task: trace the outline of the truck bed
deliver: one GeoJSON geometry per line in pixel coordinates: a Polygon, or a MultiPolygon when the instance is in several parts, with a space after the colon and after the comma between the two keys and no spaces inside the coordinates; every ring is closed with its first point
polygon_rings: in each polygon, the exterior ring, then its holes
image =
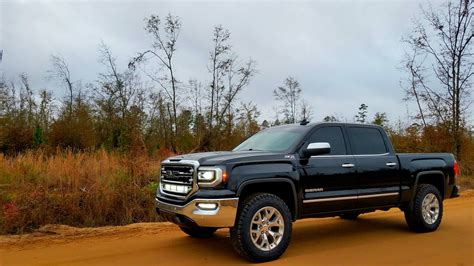
{"type": "Polygon", "coordinates": [[[401,182],[402,194],[401,201],[409,200],[406,195],[412,195],[414,191],[413,190],[423,178],[434,178],[441,175],[445,178],[439,181],[439,187],[445,188],[444,191],[440,191],[445,198],[453,197],[453,193],[457,195],[457,191],[452,191],[456,189],[454,185],[455,183],[454,171],[455,165],[455,159],[453,154],[447,153],[397,153],[401,172],[401,182]],[[421,172],[424,176],[419,176],[421,172]]]}

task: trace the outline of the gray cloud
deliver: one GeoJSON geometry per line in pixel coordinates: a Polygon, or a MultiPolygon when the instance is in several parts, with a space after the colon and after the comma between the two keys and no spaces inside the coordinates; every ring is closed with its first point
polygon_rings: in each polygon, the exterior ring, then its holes
{"type": "Polygon", "coordinates": [[[399,83],[402,73],[397,68],[404,52],[400,37],[411,30],[411,19],[418,13],[418,4],[410,1],[314,2],[239,2],[94,2],[86,1],[50,2],[17,2],[3,1],[0,5],[0,49],[4,50],[1,68],[10,78],[24,72],[29,74],[34,88],[54,88],[54,84],[45,79],[49,66],[49,55],[55,53],[62,54],[70,66],[74,79],[93,83],[102,67],[98,62],[98,44],[102,39],[111,47],[120,65],[124,69],[130,57],[148,47],[150,40],[143,30],[144,17],[154,14],[165,16],[168,12],[181,17],[183,26],[177,53],[178,78],[184,82],[193,77],[205,83],[210,79],[206,67],[213,25],[222,24],[231,31],[233,48],[244,60],[251,58],[257,61],[259,73],[240,97],[245,101],[251,100],[258,105],[263,114],[261,119],[274,119],[273,109],[276,105],[271,92],[289,75],[296,77],[303,87],[304,97],[314,108],[316,121],[327,115],[337,113],[351,119],[362,102],[367,103],[371,115],[378,111],[388,113],[391,120],[406,119],[407,109],[399,83]]]}

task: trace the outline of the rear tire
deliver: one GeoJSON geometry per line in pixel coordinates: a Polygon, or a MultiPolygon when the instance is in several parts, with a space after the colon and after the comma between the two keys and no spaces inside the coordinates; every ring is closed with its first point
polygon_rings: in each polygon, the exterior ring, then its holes
{"type": "Polygon", "coordinates": [[[275,195],[266,193],[258,193],[252,195],[245,199],[239,208],[235,225],[230,231],[231,238],[234,249],[241,257],[253,262],[264,262],[274,260],[280,257],[286,250],[290,242],[292,230],[292,218],[290,210],[284,201],[275,195]]]}
{"type": "Polygon", "coordinates": [[[197,238],[207,238],[212,237],[215,232],[216,232],[217,228],[205,227],[188,227],[180,226],[180,228],[183,232],[192,237],[197,238]]]}
{"type": "Polygon", "coordinates": [[[441,195],[439,191],[435,186],[428,184],[420,184],[417,189],[414,199],[404,211],[407,224],[412,231],[419,232],[431,232],[436,230],[439,226],[441,222],[443,213],[443,203],[441,195]]]}
{"type": "Polygon", "coordinates": [[[341,219],[346,220],[353,220],[357,219],[360,214],[358,213],[350,213],[348,214],[343,214],[339,216],[341,219]]]}

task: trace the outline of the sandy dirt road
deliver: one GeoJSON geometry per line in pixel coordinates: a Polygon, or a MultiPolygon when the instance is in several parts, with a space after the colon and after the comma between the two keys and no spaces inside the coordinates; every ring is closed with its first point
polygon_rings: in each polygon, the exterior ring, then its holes
{"type": "MultiPolygon", "coordinates": [[[[272,265],[355,264],[367,265],[372,264],[453,265],[474,265],[474,195],[472,191],[459,198],[445,201],[445,213],[441,227],[435,233],[418,234],[408,231],[401,211],[394,210],[363,215],[357,221],[347,221],[335,218],[302,220],[295,223],[292,240],[288,250],[279,260],[267,264],[272,265]]],[[[123,227],[110,227],[95,229],[65,229],[55,234],[40,233],[22,237],[21,241],[16,237],[0,236],[0,265],[169,265],[248,264],[233,252],[227,230],[219,230],[215,238],[199,240],[188,237],[171,224],[152,224],[139,224],[123,227]]]]}

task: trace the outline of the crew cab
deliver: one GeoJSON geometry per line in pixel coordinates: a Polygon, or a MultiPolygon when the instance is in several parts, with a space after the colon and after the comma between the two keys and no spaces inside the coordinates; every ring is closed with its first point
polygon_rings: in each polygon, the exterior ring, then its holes
{"type": "Polygon", "coordinates": [[[375,125],[340,123],[302,123],[273,127],[263,130],[243,142],[232,151],[185,154],[169,158],[162,162],[158,189],[156,195],[157,212],[165,219],[176,224],[188,235],[199,238],[210,237],[219,228],[230,228],[231,241],[238,254],[251,261],[258,262],[273,260],[281,256],[289,245],[292,231],[292,222],[298,219],[335,216],[345,219],[356,219],[360,214],[381,210],[385,211],[396,207],[403,211],[409,228],[416,232],[434,232],[441,223],[443,212],[443,200],[458,196],[458,188],[455,184],[458,167],[453,155],[448,153],[412,154],[396,154],[383,128],[375,125]]]}

